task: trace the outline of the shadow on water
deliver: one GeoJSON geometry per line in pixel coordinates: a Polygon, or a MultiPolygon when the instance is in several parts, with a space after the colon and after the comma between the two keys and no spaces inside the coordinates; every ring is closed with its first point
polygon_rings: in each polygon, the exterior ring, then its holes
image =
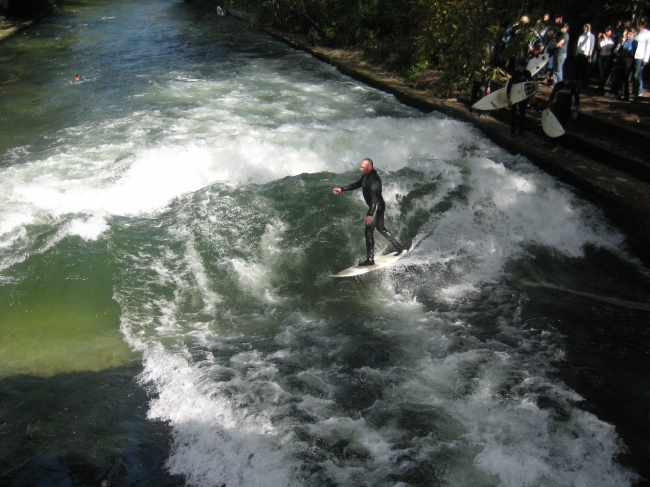
{"type": "Polygon", "coordinates": [[[641,276],[625,268],[632,264],[623,263],[605,251],[586,248],[586,259],[576,259],[569,263],[568,268],[561,267],[548,256],[538,252],[539,263],[536,271],[517,269],[516,273],[531,279],[524,282],[529,303],[521,319],[535,320],[535,316],[545,315],[563,337],[567,356],[556,364],[556,376],[584,398],[581,407],[604,421],[615,425],[627,448],[617,459],[622,464],[632,468],[642,477],[635,486],[650,486],[650,426],[647,419],[650,415],[650,311],[647,284],[641,276]],[[603,268],[595,273],[593,265],[596,260],[603,268]]]}
{"type": "Polygon", "coordinates": [[[47,378],[28,376],[14,376],[0,379],[0,486],[70,486],[74,485],[117,486],[184,486],[183,478],[166,474],[165,461],[169,454],[170,429],[165,423],[146,420],[147,394],[133,379],[141,370],[139,366],[127,366],[100,371],[62,374],[47,378]]]}
{"type": "Polygon", "coordinates": [[[555,315],[557,330],[564,335],[567,359],[557,364],[557,376],[586,399],[580,406],[607,422],[615,425],[627,448],[627,452],[618,458],[622,465],[633,467],[644,479],[635,485],[650,486],[650,466],[647,461],[650,455],[650,427],[646,419],[650,416],[650,376],[648,372],[650,368],[650,329],[647,325],[649,312],[594,301],[586,297],[550,289],[536,288],[529,291],[531,305],[526,312],[531,314],[540,313],[541,308],[548,316],[555,315]]]}

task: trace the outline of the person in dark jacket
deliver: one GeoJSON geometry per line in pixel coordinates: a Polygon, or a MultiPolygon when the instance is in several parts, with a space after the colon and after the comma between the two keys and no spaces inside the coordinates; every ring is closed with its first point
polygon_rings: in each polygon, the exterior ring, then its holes
{"type": "Polygon", "coordinates": [[[511,109],[511,136],[515,137],[515,123],[517,107],[519,107],[520,116],[519,131],[519,136],[525,136],[525,114],[528,103],[528,98],[515,104],[512,103],[510,96],[512,86],[516,84],[532,80],[531,72],[526,69],[527,63],[525,59],[521,59],[518,64],[518,69],[515,70],[507,85],[506,92],[507,100],[507,104],[511,109]]]}
{"type": "Polygon", "coordinates": [[[617,40],[617,43],[612,52],[612,58],[611,81],[610,93],[606,95],[607,98],[614,99],[620,99],[623,85],[623,61],[621,51],[624,40],[621,38],[617,40]]]}
{"type": "Polygon", "coordinates": [[[624,101],[629,101],[630,97],[630,82],[632,82],[635,70],[635,63],[634,58],[637,47],[636,32],[632,27],[626,33],[626,39],[620,51],[623,65],[623,78],[622,93],[624,101]]]}
{"type": "Polygon", "coordinates": [[[402,252],[402,247],[392,234],[384,227],[384,221],[385,203],[382,196],[382,184],[371,159],[367,158],[361,161],[360,166],[360,170],[362,177],[356,182],[341,188],[337,187],[333,188],[333,194],[337,195],[343,191],[351,191],[362,187],[364,199],[369,208],[366,216],[364,220],[367,255],[367,259],[359,264],[360,267],[374,265],[374,230],[377,229],[393,246],[392,252],[398,254],[402,252]]]}
{"type": "MultiPolygon", "coordinates": [[[[565,66],[565,71],[563,75],[563,80],[555,85],[553,90],[550,96],[546,110],[551,112],[551,106],[555,99],[555,103],[552,109],[553,113],[565,130],[567,123],[571,120],[576,120],[577,118],[580,101],[579,94],[579,84],[573,81],[572,76],[573,71],[570,66],[565,66]],[[572,109],[572,99],[576,100],[575,101],[572,109]]],[[[559,149],[560,139],[558,136],[556,145],[551,151],[556,153],[559,149]]]]}
{"type": "MultiPolygon", "coordinates": [[[[471,93],[469,112],[473,113],[472,105],[473,105],[479,100],[491,92],[488,74],[489,68],[486,60],[483,58],[479,73],[477,72],[477,78],[473,83],[471,93]]],[[[479,113],[478,117],[481,117],[481,113],[479,113]]]]}

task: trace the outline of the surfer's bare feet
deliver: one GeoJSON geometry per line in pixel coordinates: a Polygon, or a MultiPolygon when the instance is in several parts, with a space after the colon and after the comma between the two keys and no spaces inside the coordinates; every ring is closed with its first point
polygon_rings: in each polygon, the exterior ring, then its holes
{"type": "Polygon", "coordinates": [[[551,151],[551,153],[557,153],[559,151],[559,147],[557,146],[555,146],[551,151]]]}

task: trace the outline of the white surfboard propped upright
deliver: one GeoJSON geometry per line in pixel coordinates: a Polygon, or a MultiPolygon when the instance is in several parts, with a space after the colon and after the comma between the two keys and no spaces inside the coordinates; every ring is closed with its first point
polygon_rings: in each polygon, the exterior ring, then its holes
{"type": "MultiPolygon", "coordinates": [[[[482,98],[472,106],[472,109],[486,111],[496,110],[507,106],[507,86],[482,98]]],[[[538,85],[536,81],[532,81],[528,82],[518,83],[512,86],[510,97],[513,104],[515,104],[532,96],[538,91],[538,85]]]]}
{"type": "Polygon", "coordinates": [[[408,250],[403,250],[399,255],[391,254],[379,256],[374,259],[375,264],[371,266],[359,267],[358,265],[346,269],[336,274],[330,275],[330,277],[339,278],[353,277],[381,269],[394,263],[408,253],[408,250]]]}
{"type": "Polygon", "coordinates": [[[534,76],[548,63],[549,59],[549,55],[543,54],[545,55],[539,55],[530,59],[527,65],[527,70],[534,76]]]}
{"type": "Polygon", "coordinates": [[[560,123],[551,111],[544,110],[541,115],[542,125],[543,130],[548,136],[552,138],[556,138],[561,136],[565,134],[565,131],[560,123]]]}

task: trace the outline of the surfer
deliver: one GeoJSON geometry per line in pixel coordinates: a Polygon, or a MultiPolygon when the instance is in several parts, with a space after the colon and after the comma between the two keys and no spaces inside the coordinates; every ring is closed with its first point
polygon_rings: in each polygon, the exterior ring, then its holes
{"type": "Polygon", "coordinates": [[[76,74],[74,80],[75,83],[80,83],[85,81],[85,80],[80,74],[76,74]]]}
{"type": "Polygon", "coordinates": [[[351,191],[362,187],[362,190],[364,199],[369,208],[367,215],[364,219],[367,255],[367,259],[358,265],[363,267],[374,265],[374,230],[376,229],[391,243],[393,248],[392,252],[398,254],[402,252],[402,247],[395,238],[384,226],[384,221],[385,203],[382,196],[382,186],[381,181],[376,171],[373,166],[373,160],[366,158],[360,162],[360,170],[362,177],[356,182],[341,188],[337,187],[333,188],[333,194],[336,195],[343,191],[351,191]]]}
{"type": "MultiPolygon", "coordinates": [[[[551,111],[550,107],[554,99],[556,99],[555,104],[552,111],[564,129],[571,118],[576,121],[580,102],[579,95],[579,87],[577,83],[573,82],[571,73],[572,69],[567,66],[565,70],[563,79],[555,85],[551,94],[546,108],[547,112],[551,111]],[[575,99],[573,111],[571,107],[572,99],[575,99]]],[[[559,148],[559,137],[556,145],[551,152],[557,152],[559,148]]]]}
{"type": "MultiPolygon", "coordinates": [[[[480,71],[477,71],[477,79],[473,83],[472,88],[469,112],[473,114],[473,110],[472,106],[479,100],[483,98],[491,92],[489,70],[490,69],[486,59],[482,59],[481,64],[480,71]]],[[[479,110],[478,118],[479,117],[483,116],[479,110]]]]}
{"type": "Polygon", "coordinates": [[[515,138],[515,123],[517,107],[519,107],[520,119],[520,124],[519,132],[520,136],[525,137],[525,114],[528,103],[528,98],[527,98],[513,105],[510,95],[511,90],[513,85],[533,80],[530,72],[527,68],[527,62],[525,59],[521,59],[518,64],[518,68],[513,74],[507,85],[506,91],[508,107],[511,107],[511,136],[515,138]]]}

